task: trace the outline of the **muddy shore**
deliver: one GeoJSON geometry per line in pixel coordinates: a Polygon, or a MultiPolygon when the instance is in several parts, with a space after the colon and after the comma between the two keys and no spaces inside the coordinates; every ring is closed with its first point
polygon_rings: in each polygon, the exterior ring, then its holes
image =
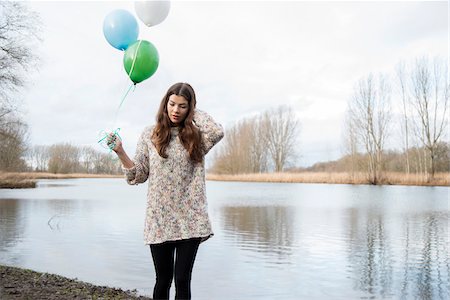
{"type": "Polygon", "coordinates": [[[144,300],[152,298],[137,295],[136,291],[125,291],[120,289],[103,286],[99,286],[53,274],[37,272],[32,270],[0,265],[0,299],[4,300],[15,299],[48,299],[52,300],[57,299],[105,299],[140,299],[144,300]]]}

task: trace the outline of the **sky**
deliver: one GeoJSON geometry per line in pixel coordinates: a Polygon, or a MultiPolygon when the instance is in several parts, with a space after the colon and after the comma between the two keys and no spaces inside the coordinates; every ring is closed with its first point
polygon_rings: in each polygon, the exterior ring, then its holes
{"type": "Polygon", "coordinates": [[[196,91],[198,108],[208,112],[227,129],[243,118],[253,116],[280,105],[291,105],[301,125],[298,140],[299,166],[310,166],[316,162],[336,159],[343,155],[342,129],[345,110],[357,81],[371,73],[393,74],[396,64],[402,60],[407,62],[423,56],[448,58],[448,5],[446,1],[435,2],[427,1],[355,1],[351,2],[285,1],[172,1],[168,17],[158,25],[149,28],[138,19],[133,2],[104,1],[100,2],[33,1],[27,5],[39,14],[43,24],[42,34],[43,42],[34,49],[41,58],[39,68],[29,75],[29,84],[22,94],[25,105],[25,119],[30,127],[30,142],[34,145],[49,145],[57,143],[69,143],[80,146],[90,145],[101,151],[107,151],[97,144],[100,132],[119,128],[125,149],[131,157],[134,153],[138,137],[145,126],[153,124],[160,101],[170,85],[177,82],[189,82],[196,91]],[[103,22],[107,14],[116,9],[126,9],[136,17],[140,30],[138,38],[150,41],[157,48],[160,59],[158,70],[152,77],[141,83],[129,94],[118,113],[116,124],[114,120],[119,104],[131,83],[123,67],[123,52],[109,45],[103,34],[103,22]]]}

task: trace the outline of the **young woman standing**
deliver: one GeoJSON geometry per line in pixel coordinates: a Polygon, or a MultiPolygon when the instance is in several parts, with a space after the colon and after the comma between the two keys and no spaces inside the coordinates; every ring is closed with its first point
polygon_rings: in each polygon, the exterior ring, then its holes
{"type": "Polygon", "coordinates": [[[216,122],[206,113],[196,109],[196,99],[194,89],[188,83],[177,83],[170,87],[161,102],[156,118],[156,125],[145,127],[139,139],[134,160],[130,159],[122,147],[122,142],[111,135],[110,140],[116,143],[113,149],[121,160],[127,181],[132,186],[148,181],[147,207],[144,232],[145,243],[150,245],[156,276],[156,282],[153,295],[153,299],[168,299],[171,282],[175,278],[176,299],[191,299],[190,285],[193,266],[199,244],[213,235],[207,209],[205,186],[205,171],[204,158],[208,151],[224,137],[223,127],[216,122]]]}

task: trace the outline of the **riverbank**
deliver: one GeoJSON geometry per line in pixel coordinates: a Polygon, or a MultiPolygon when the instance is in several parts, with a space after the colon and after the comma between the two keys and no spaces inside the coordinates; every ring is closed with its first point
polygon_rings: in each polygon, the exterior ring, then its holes
{"type": "Polygon", "coordinates": [[[112,288],[104,286],[99,286],[53,274],[43,273],[25,269],[0,265],[0,299],[10,300],[11,299],[85,299],[140,299],[144,300],[152,298],[137,295],[135,291],[126,291],[116,288],[112,288]]]}
{"type": "Polygon", "coordinates": [[[80,173],[64,174],[58,174],[38,172],[0,172],[0,188],[8,188],[12,189],[17,188],[35,188],[38,179],[61,179],[84,178],[122,178],[124,175],[96,174],[84,174],[80,173]]]}
{"type": "MultiPolygon", "coordinates": [[[[338,184],[371,184],[367,178],[365,173],[359,173],[315,172],[303,172],[293,173],[285,172],[283,173],[272,173],[238,174],[233,175],[223,174],[207,174],[205,179],[213,181],[229,181],[252,182],[267,182],[290,183],[315,183],[338,184]]],[[[30,172],[18,173],[8,172],[4,172],[0,174],[0,188],[34,188],[38,179],[60,179],[83,178],[124,178],[121,174],[116,175],[104,174],[81,174],[77,173],[69,174],[61,174],[30,172]]],[[[433,180],[428,180],[427,174],[408,174],[402,173],[388,172],[383,174],[379,181],[378,185],[404,185],[427,186],[450,186],[450,173],[436,173],[433,180]]]]}
{"type": "MultiPolygon", "coordinates": [[[[206,179],[216,181],[229,181],[252,182],[267,182],[290,183],[314,183],[337,184],[371,184],[367,178],[365,173],[348,173],[314,172],[289,173],[268,173],[246,174],[227,175],[223,174],[208,174],[206,179]]],[[[450,173],[437,173],[433,180],[428,180],[426,175],[422,174],[407,174],[403,173],[387,172],[380,178],[379,185],[404,185],[427,186],[450,186],[450,173]]]]}

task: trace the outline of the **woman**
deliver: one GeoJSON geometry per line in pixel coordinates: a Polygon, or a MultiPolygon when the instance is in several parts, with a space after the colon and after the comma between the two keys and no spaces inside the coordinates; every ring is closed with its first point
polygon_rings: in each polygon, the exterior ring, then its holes
{"type": "MultiPolygon", "coordinates": [[[[204,157],[212,147],[220,141],[224,135],[223,128],[206,113],[196,109],[196,97],[193,89],[188,83],[177,83],[170,87],[161,102],[154,126],[149,126],[144,129],[139,139],[134,160],[130,159],[125,152],[119,139],[115,140],[116,144],[113,149],[121,160],[127,181],[132,186],[149,180],[147,208],[144,233],[145,243],[150,245],[156,274],[156,282],[153,295],[153,299],[168,299],[172,280],[175,274],[176,299],[191,299],[190,285],[192,269],[199,244],[213,235],[207,209],[205,190],[205,176],[204,157]]],[[[114,140],[114,136],[110,135],[110,141],[114,140]]]]}

